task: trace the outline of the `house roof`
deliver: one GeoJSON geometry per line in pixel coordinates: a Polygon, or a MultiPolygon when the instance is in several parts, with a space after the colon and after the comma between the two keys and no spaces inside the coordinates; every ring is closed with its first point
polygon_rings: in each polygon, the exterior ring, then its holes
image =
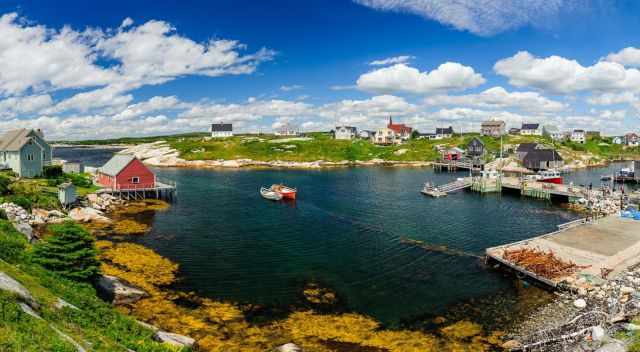
{"type": "Polygon", "coordinates": [[[212,124],[211,127],[211,131],[214,132],[230,132],[234,129],[232,129],[232,124],[223,123],[220,123],[216,124],[212,124]]]}
{"type": "Polygon", "coordinates": [[[482,127],[501,127],[505,125],[505,122],[500,120],[490,120],[486,121],[483,121],[481,124],[482,127]]]}
{"type": "Polygon", "coordinates": [[[0,150],[5,151],[18,151],[32,138],[28,135],[34,130],[26,129],[19,129],[5,133],[0,139],[0,150]]]}
{"type": "Polygon", "coordinates": [[[108,162],[98,170],[102,173],[111,176],[116,176],[130,163],[135,159],[136,159],[134,155],[130,154],[115,154],[108,162]]]}
{"type": "Polygon", "coordinates": [[[453,134],[453,128],[450,126],[446,128],[436,128],[436,134],[453,134]]]}
{"type": "Polygon", "coordinates": [[[355,133],[356,131],[356,127],[348,126],[336,126],[336,130],[341,129],[343,128],[351,131],[355,133]]]}
{"type": "Polygon", "coordinates": [[[516,150],[518,152],[527,152],[538,149],[539,144],[537,143],[523,143],[519,144],[516,150]]]}
{"type": "Polygon", "coordinates": [[[479,146],[484,146],[484,144],[481,140],[476,137],[474,137],[468,144],[468,146],[474,146],[472,145],[479,146]]]}
{"type": "Polygon", "coordinates": [[[391,124],[393,123],[389,124],[386,127],[392,130],[396,133],[401,133],[405,132],[410,133],[412,130],[412,128],[403,124],[391,124]]]}
{"type": "Polygon", "coordinates": [[[522,130],[537,130],[539,128],[539,124],[537,123],[524,123],[526,124],[522,124],[522,130]]]}
{"type": "Polygon", "coordinates": [[[563,159],[557,151],[553,149],[536,149],[529,151],[523,159],[523,163],[536,163],[550,161],[562,161],[563,159]]]}
{"type": "Polygon", "coordinates": [[[585,131],[581,129],[576,129],[572,131],[575,133],[585,133],[585,131]]]}

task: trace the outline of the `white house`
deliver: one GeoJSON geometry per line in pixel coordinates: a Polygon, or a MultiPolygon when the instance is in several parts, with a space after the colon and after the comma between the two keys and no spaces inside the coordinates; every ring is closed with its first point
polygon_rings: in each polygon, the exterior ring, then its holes
{"type": "Polygon", "coordinates": [[[504,121],[498,120],[488,120],[490,121],[485,121],[481,123],[481,135],[484,136],[499,137],[506,134],[506,125],[504,121]]]}
{"type": "Polygon", "coordinates": [[[565,138],[565,134],[559,130],[556,126],[545,126],[544,129],[544,135],[545,135],[552,139],[552,140],[559,141],[563,140],[565,138]]]}
{"type": "Polygon", "coordinates": [[[636,147],[640,145],[640,137],[635,133],[627,133],[624,138],[625,140],[625,144],[630,147],[636,147]]]}
{"type": "Polygon", "coordinates": [[[582,144],[586,143],[586,132],[580,129],[576,129],[571,132],[570,138],[571,142],[582,144]]]}
{"type": "Polygon", "coordinates": [[[222,123],[216,123],[211,125],[210,129],[211,135],[211,137],[215,138],[219,138],[232,137],[233,135],[233,131],[232,124],[222,123]]]}
{"type": "Polygon", "coordinates": [[[522,135],[531,135],[542,136],[543,134],[543,128],[537,123],[523,123],[519,133],[522,135]]]}
{"type": "Polygon", "coordinates": [[[387,127],[382,127],[377,130],[373,138],[373,143],[382,145],[397,144],[401,144],[402,140],[396,133],[395,131],[387,127]]]}
{"type": "Polygon", "coordinates": [[[446,128],[436,128],[436,138],[434,139],[438,139],[451,138],[453,134],[453,128],[450,126],[446,128]]]}
{"type": "Polygon", "coordinates": [[[275,130],[274,134],[278,136],[298,136],[299,134],[299,129],[295,126],[291,124],[287,123],[286,123],[281,126],[275,130]]]}
{"type": "Polygon", "coordinates": [[[338,140],[351,140],[357,137],[357,131],[356,127],[346,126],[337,126],[335,129],[335,139],[338,140]]]}
{"type": "Polygon", "coordinates": [[[612,139],[613,144],[620,145],[624,144],[625,141],[624,137],[621,136],[617,136],[612,139]]]}

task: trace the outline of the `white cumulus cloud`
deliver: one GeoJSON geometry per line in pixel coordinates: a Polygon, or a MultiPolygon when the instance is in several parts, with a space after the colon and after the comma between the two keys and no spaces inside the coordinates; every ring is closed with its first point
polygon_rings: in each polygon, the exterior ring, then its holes
{"type": "Polygon", "coordinates": [[[388,67],[381,68],[361,75],[357,81],[358,88],[362,90],[384,93],[403,92],[417,94],[427,94],[437,92],[461,90],[476,87],[484,83],[485,81],[481,74],[475,72],[473,68],[453,62],[446,62],[430,72],[421,72],[417,69],[403,64],[398,64],[388,67]]]}
{"type": "Polygon", "coordinates": [[[453,105],[503,109],[506,108],[517,108],[524,111],[541,112],[557,112],[568,108],[567,104],[547,98],[537,92],[509,92],[502,87],[493,87],[477,94],[459,95],[455,96],[449,95],[436,95],[425,99],[425,103],[432,106],[445,105],[453,105]]]}
{"type": "Polygon", "coordinates": [[[621,64],[625,66],[640,67],[640,49],[633,47],[628,47],[623,49],[616,53],[609,54],[606,58],[607,61],[615,62],[621,64]]]}
{"type": "Polygon", "coordinates": [[[499,74],[508,78],[510,84],[519,87],[533,87],[553,93],[573,93],[581,91],[591,91],[602,92],[640,89],[640,70],[633,68],[626,68],[619,63],[604,61],[600,61],[591,66],[583,66],[575,60],[571,60],[558,56],[552,56],[544,58],[536,57],[526,51],[522,51],[511,57],[500,60],[494,65],[494,70],[499,74]]]}

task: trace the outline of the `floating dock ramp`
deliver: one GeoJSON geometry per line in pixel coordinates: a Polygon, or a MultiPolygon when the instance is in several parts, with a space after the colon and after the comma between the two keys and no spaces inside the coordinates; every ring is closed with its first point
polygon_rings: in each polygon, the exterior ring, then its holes
{"type": "Polygon", "coordinates": [[[617,215],[611,215],[597,220],[589,221],[582,219],[565,224],[559,226],[557,231],[529,239],[486,249],[487,260],[492,260],[500,263],[512,269],[518,273],[544,283],[552,287],[557,287],[559,283],[572,276],[589,275],[606,279],[608,275],[614,276],[628,268],[640,263],[640,221],[621,217],[617,215]],[[527,270],[504,258],[505,250],[515,250],[518,249],[533,249],[543,251],[547,253],[551,252],[562,261],[575,264],[584,267],[572,275],[552,279],[543,277],[527,270]]]}

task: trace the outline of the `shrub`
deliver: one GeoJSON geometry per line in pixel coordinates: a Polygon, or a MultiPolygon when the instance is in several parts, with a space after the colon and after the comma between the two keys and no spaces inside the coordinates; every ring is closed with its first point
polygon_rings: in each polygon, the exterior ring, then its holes
{"type": "Polygon", "coordinates": [[[11,184],[11,180],[7,177],[3,175],[0,175],[0,195],[4,195],[10,193],[9,186],[11,184]]]}
{"type": "Polygon", "coordinates": [[[93,184],[91,177],[85,174],[77,174],[73,173],[75,174],[65,174],[65,175],[75,186],[80,187],[91,187],[93,184]]]}
{"type": "Polygon", "coordinates": [[[63,174],[62,167],[61,165],[48,165],[50,166],[45,166],[43,169],[43,177],[49,179],[59,178],[64,175],[63,174]]]}
{"type": "Polygon", "coordinates": [[[5,220],[0,220],[0,259],[13,263],[20,261],[26,247],[26,239],[21,236],[23,235],[16,231],[11,223],[5,220]]]}
{"type": "Polygon", "coordinates": [[[0,209],[0,220],[8,220],[7,215],[4,209],[0,209]]]}
{"type": "Polygon", "coordinates": [[[50,225],[48,229],[51,235],[36,245],[33,252],[33,261],[52,271],[56,272],[65,277],[79,281],[89,281],[95,278],[99,273],[100,262],[97,258],[97,253],[93,237],[82,227],[70,221],[60,224],[50,225]]]}
{"type": "Polygon", "coordinates": [[[31,199],[28,198],[23,196],[13,196],[10,201],[28,211],[30,211],[32,207],[32,203],[31,199]]]}

